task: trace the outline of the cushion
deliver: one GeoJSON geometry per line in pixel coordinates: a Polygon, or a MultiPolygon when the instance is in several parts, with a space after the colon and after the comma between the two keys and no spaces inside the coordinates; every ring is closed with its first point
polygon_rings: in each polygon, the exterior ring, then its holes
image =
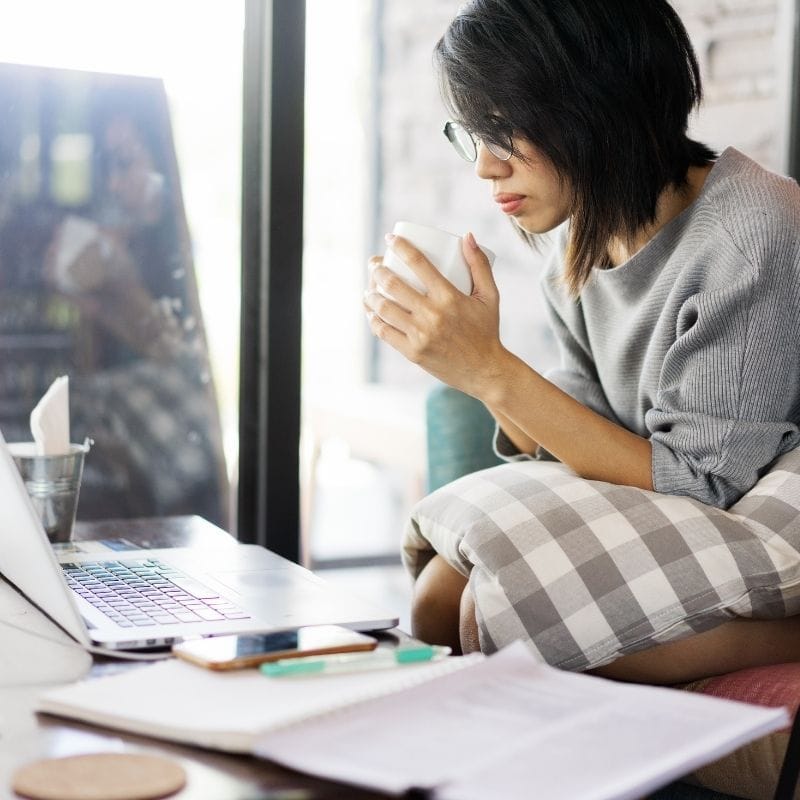
{"type": "MultiPolygon", "coordinates": [[[[692,782],[704,787],[751,800],[772,800],[785,754],[790,732],[788,728],[750,743],[727,756],[696,771],[691,777],[692,782]]],[[[728,699],[768,706],[786,706],[794,717],[800,703],[800,664],[792,663],[743,670],[686,684],[682,689],[728,699]]],[[[800,791],[795,791],[795,797],[800,799],[800,791]]]]}
{"type": "Polygon", "coordinates": [[[438,385],[430,391],[426,399],[427,475],[427,491],[432,491],[464,475],[499,464],[501,460],[495,455],[492,443],[495,430],[495,421],[481,402],[472,397],[445,385],[438,385]]]}
{"type": "Polygon", "coordinates": [[[580,478],[564,464],[521,460],[467,475],[438,489],[415,506],[404,536],[403,554],[406,566],[415,577],[436,552],[470,580],[482,649],[489,653],[517,639],[527,640],[544,661],[564,669],[585,670],[605,664],[620,656],[706,630],[735,617],[774,618],[800,613],[800,448],[778,458],[760,481],[727,512],[692,499],[580,478]]]}
{"type": "MultiPolygon", "coordinates": [[[[495,464],[491,448],[490,435],[494,428],[494,421],[480,402],[465,396],[448,387],[439,387],[433,391],[428,405],[429,457],[429,486],[432,491],[466,474],[495,464]]],[[[674,783],[652,795],[659,800],[725,800],[730,797],[772,798],[789,734],[788,729],[761,739],[698,771],[685,782],[674,783]]],[[[785,705],[794,713],[800,694],[800,667],[793,664],[747,670],[690,684],[682,688],[748,702],[785,705]]],[[[730,511],[789,537],[798,504],[792,495],[791,481],[782,472],[794,474],[798,461],[788,455],[730,511]]],[[[406,536],[406,560],[412,571],[418,571],[435,551],[413,521],[406,536]]],[[[461,571],[466,573],[472,566],[457,547],[458,536],[451,534],[457,512],[451,518],[437,520],[439,541],[449,554],[451,563],[461,564],[461,571]]],[[[421,522],[422,526],[434,536],[435,525],[431,522],[421,522]]]]}
{"type": "MultiPolygon", "coordinates": [[[[726,512],[691,499],[582,479],[562,464],[532,461],[511,463],[467,475],[433,492],[415,507],[404,535],[403,562],[414,577],[437,552],[471,581],[482,647],[488,653],[520,637],[529,641],[545,661],[567,669],[591,669],[621,655],[704,630],[733,617],[773,618],[800,613],[800,449],[780,456],[758,483],[726,512]]],[[[789,737],[788,728],[758,740],[695,772],[687,780],[699,787],[751,800],[772,799],[789,737]]],[[[684,685],[683,689],[763,705],[786,705],[794,715],[800,701],[800,664],[784,664],[741,671],[684,685]]],[[[677,783],[665,791],[675,797],[704,790],[677,783]]]]}

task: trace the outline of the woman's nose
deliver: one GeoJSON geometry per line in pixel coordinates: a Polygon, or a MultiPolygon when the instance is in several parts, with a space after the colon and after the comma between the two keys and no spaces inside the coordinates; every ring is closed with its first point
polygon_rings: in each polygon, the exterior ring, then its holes
{"type": "Polygon", "coordinates": [[[507,177],[513,168],[509,160],[502,160],[496,157],[482,142],[478,142],[477,147],[477,155],[475,163],[475,173],[480,179],[492,180],[503,177],[507,177]]]}

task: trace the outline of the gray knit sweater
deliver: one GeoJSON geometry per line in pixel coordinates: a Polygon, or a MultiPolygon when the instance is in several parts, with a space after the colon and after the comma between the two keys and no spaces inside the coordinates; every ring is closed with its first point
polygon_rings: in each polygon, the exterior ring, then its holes
{"type": "MultiPolygon", "coordinates": [[[[690,496],[717,507],[728,507],[755,484],[773,459],[800,444],[800,188],[794,181],[770,173],[734,149],[727,149],[715,163],[697,200],[664,227],[630,261],[610,270],[595,269],[577,301],[570,298],[560,280],[567,234],[562,228],[541,284],[561,356],[561,366],[546,376],[575,399],[652,442],[652,482],[658,492],[690,496]]],[[[495,442],[499,454],[508,459],[516,457],[502,433],[495,442]]]]}

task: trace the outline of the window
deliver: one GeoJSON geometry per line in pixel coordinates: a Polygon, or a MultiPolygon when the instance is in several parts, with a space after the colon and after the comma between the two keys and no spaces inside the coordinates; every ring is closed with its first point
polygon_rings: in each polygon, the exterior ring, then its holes
{"type": "Polygon", "coordinates": [[[460,4],[454,0],[425,3],[308,0],[307,5],[305,211],[303,283],[303,475],[302,490],[305,548],[311,565],[399,562],[399,540],[411,507],[426,491],[425,399],[434,379],[370,336],[361,303],[370,255],[383,253],[385,235],[400,218],[464,233],[469,229],[498,255],[496,275],[504,290],[504,335],[511,346],[542,368],[552,357],[548,335],[538,308],[536,256],[526,249],[495,211],[487,191],[466,163],[457,158],[441,133],[445,115],[431,61],[432,46],[460,4]]]}
{"type": "Polygon", "coordinates": [[[0,257],[3,285],[0,294],[0,425],[7,440],[29,440],[28,413],[55,376],[70,375],[73,440],[91,437],[95,443],[86,461],[78,516],[86,518],[199,513],[227,528],[231,515],[229,468],[237,453],[238,327],[243,3],[197,4],[184,0],[109,4],[95,0],[32,0],[7,13],[0,39],[0,100],[4,122],[0,135],[0,257]]]}

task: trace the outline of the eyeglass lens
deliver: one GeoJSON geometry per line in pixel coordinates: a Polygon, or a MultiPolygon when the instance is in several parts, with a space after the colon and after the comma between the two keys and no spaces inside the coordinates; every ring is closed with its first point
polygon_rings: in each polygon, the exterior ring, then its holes
{"type": "Polygon", "coordinates": [[[475,140],[469,132],[463,127],[457,123],[452,122],[448,122],[445,126],[444,132],[458,154],[467,161],[474,162],[477,157],[477,149],[475,140]]]}
{"type": "Polygon", "coordinates": [[[508,145],[479,139],[458,123],[449,122],[445,125],[444,133],[459,155],[470,163],[477,160],[477,142],[482,142],[489,152],[497,158],[504,161],[509,160],[513,152],[510,141],[508,145]]]}

